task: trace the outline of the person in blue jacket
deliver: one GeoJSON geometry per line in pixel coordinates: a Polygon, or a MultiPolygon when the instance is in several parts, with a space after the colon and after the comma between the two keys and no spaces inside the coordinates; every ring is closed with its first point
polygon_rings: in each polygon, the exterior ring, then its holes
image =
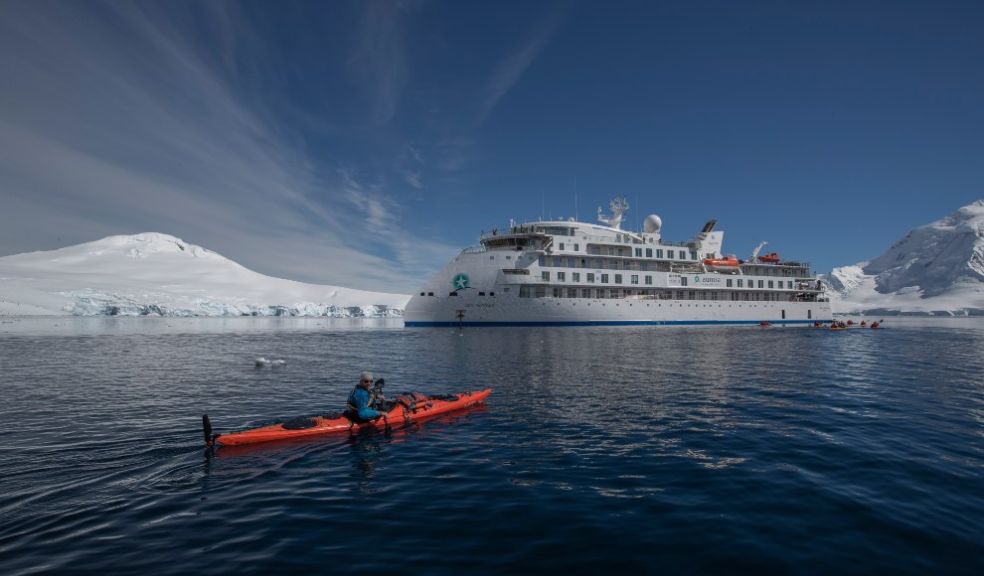
{"type": "Polygon", "coordinates": [[[382,416],[386,417],[371,407],[375,400],[371,389],[373,378],[371,372],[365,371],[360,375],[360,380],[358,384],[350,395],[348,401],[348,408],[351,414],[359,421],[363,422],[373,420],[382,416]]]}

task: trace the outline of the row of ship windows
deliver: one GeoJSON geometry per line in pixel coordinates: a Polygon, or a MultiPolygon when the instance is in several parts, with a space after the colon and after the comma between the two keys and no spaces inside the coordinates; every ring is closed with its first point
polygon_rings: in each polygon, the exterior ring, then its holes
{"type": "MultiPolygon", "coordinates": [[[[557,227],[538,227],[521,226],[511,228],[510,233],[519,234],[533,232],[541,233],[553,236],[563,236],[570,237],[577,236],[577,228],[557,227]]],[[[634,235],[627,233],[621,234],[616,234],[614,238],[606,238],[604,241],[629,244],[640,244],[644,242],[634,235]]],[[[655,239],[652,236],[644,240],[649,243],[655,243],[655,239]]],[[[588,236],[582,236],[582,239],[587,240],[588,236]]]]}
{"type": "MultiPolygon", "coordinates": [[[[792,280],[785,281],[779,280],[757,280],[757,287],[756,280],[735,279],[729,278],[725,280],[725,287],[772,289],[786,289],[790,290],[794,288],[792,280]]],[[[605,273],[600,274],[592,273],[585,273],[587,283],[595,283],[598,277],[600,283],[605,284],[609,283],[610,275],[605,273]]],[[[581,282],[581,273],[573,271],[570,275],[570,282],[581,282]]],[[[567,281],[567,272],[556,272],[556,281],[561,282],[567,281]]],[[[629,275],[629,283],[635,285],[640,284],[640,275],[629,275]]],[[[614,274],[614,284],[624,284],[624,274],[614,274]]],[[[547,282],[551,281],[551,271],[541,271],[541,279],[547,282]]],[[[652,286],[654,278],[650,275],[644,275],[643,284],[652,286]]],[[[688,286],[688,277],[680,276],[681,286],[688,286]]],[[[809,285],[802,283],[797,283],[797,289],[807,289],[809,285]]]]}
{"type": "MultiPolygon", "coordinates": [[[[612,247],[607,247],[607,255],[601,247],[590,247],[587,254],[596,255],[604,255],[622,257],[631,257],[632,253],[628,249],[624,249],[612,247]]],[[[683,249],[679,250],[668,250],[665,259],[679,261],[697,261],[697,252],[690,252],[689,256],[683,249]]],[[[655,259],[664,259],[663,249],[655,249],[655,259]]],[[[643,249],[636,247],[634,256],[638,258],[643,258],[643,249]]],[[[653,258],[653,249],[645,249],[645,258],[653,258]]],[[[561,251],[565,251],[565,244],[560,242],[559,247],[561,251]]],[[[579,245],[574,243],[574,251],[579,251],[579,245]]],[[[544,257],[540,256],[540,261],[543,266],[544,257]]],[[[548,264],[546,265],[561,266],[564,264],[548,264]]],[[[495,256],[490,254],[490,259],[494,260],[495,256]]],[[[507,260],[511,259],[511,255],[506,255],[507,260]]],[[[564,257],[554,257],[562,259],[564,257]]]]}
{"type": "MultiPolygon", "coordinates": [[[[712,308],[716,305],[712,304],[695,304],[691,305],[689,303],[685,305],[681,303],[679,304],[668,303],[666,307],[672,308],[673,306],[677,306],[681,308],[685,306],[688,308],[692,307],[697,308],[708,308],[708,307],[712,308]]],[[[808,308],[807,311],[807,319],[810,320],[812,319],[812,309],[808,308]]],[[[783,321],[787,318],[785,309],[781,309],[781,317],[783,321]]],[[[749,304],[749,308],[755,308],[759,306],[756,304],[749,304]]],[[[723,308],[723,304],[716,304],[717,308],[723,308]]],[[[727,307],[731,309],[734,305],[728,303],[727,307]]],[[[646,307],[651,307],[651,303],[645,303],[646,307]]],[[[743,305],[742,304],[738,304],[737,307],[742,309],[743,305]]],[[[558,301],[556,303],[559,307],[562,303],[558,301]]],[[[620,306],[619,302],[614,304],[616,307],[620,306]]],[[[634,305],[630,302],[627,306],[631,307],[634,305]]],[[[587,306],[591,306],[591,302],[587,302],[587,306]]],[[[656,305],[659,307],[663,307],[661,303],[656,305]]],[[[601,303],[601,306],[606,306],[606,303],[601,303]]],[[[542,304],[546,305],[548,303],[544,301],[542,304]]],[[[641,308],[642,303],[640,303],[641,308]]]]}
{"type": "MultiPolygon", "coordinates": [[[[588,246],[588,253],[595,255],[624,256],[634,256],[638,258],[655,258],[660,259],[664,258],[664,249],[642,248],[636,248],[632,249],[623,247],[603,246],[588,246]]],[[[688,252],[682,249],[665,249],[665,258],[671,260],[698,260],[697,252],[693,251],[688,252]]],[[[565,251],[565,243],[559,243],[559,250],[565,251]]],[[[579,244],[574,244],[574,251],[579,251],[579,244]]]]}
{"type": "MultiPolygon", "coordinates": [[[[665,261],[652,262],[631,260],[607,260],[603,258],[582,258],[571,256],[540,256],[537,263],[542,267],[558,267],[648,271],[670,271],[671,262],[665,261]]],[[[777,276],[794,277],[806,275],[809,271],[804,267],[759,267],[745,271],[745,275],[777,276]]]]}
{"type": "MultiPolygon", "coordinates": [[[[537,263],[542,267],[600,268],[619,269],[623,269],[648,270],[649,263],[644,261],[640,262],[633,261],[611,260],[588,258],[566,257],[561,256],[551,257],[540,256],[537,263]]],[[[671,250],[669,259],[678,260],[685,260],[685,258],[674,258],[671,250]]],[[[669,262],[661,262],[653,264],[667,264],[665,270],[669,270],[669,262]]],[[[512,260],[512,256],[508,254],[504,256],[506,260],[512,260]]],[[[495,260],[495,254],[489,256],[489,260],[495,260]]],[[[608,254],[612,256],[621,256],[621,254],[608,254]]]]}
{"type": "Polygon", "coordinates": [[[603,258],[583,258],[558,256],[552,257],[539,256],[538,261],[539,267],[552,267],[585,268],[621,270],[654,271],[670,271],[672,262],[667,261],[659,261],[655,262],[628,260],[607,260],[603,258]]]}
{"type": "MultiPolygon", "coordinates": [[[[619,299],[660,300],[727,301],[777,302],[781,301],[800,302],[818,301],[815,294],[796,293],[720,291],[704,290],[660,290],[646,289],[638,290],[615,288],[573,288],[520,285],[519,298],[542,298],[546,297],[559,298],[619,299]]],[[[495,297],[495,291],[488,292],[480,291],[476,294],[480,297],[495,297]]],[[[420,296],[434,296],[434,292],[420,292],[420,296]]],[[[448,294],[453,297],[460,296],[455,290],[448,294]]]]}
{"type": "MultiPolygon", "coordinates": [[[[434,292],[420,292],[420,296],[428,296],[432,297],[435,296],[434,292]]],[[[486,291],[479,291],[477,296],[486,296],[486,291]]],[[[495,297],[495,291],[489,291],[487,295],[491,297],[495,297]]],[[[453,291],[449,293],[449,296],[458,296],[457,291],[453,291]]],[[[508,288],[505,290],[508,291],[508,288]]]]}
{"type": "Polygon", "coordinates": [[[638,290],[614,288],[573,288],[538,286],[521,286],[519,296],[523,298],[541,298],[546,297],[567,298],[621,299],[630,298],[648,300],[735,301],[814,301],[814,295],[796,294],[784,294],[776,292],[750,292],[699,290],[638,290]]]}
{"type": "MultiPolygon", "coordinates": [[[[650,258],[664,258],[664,249],[642,248],[638,247],[634,248],[610,246],[589,246],[587,250],[589,254],[599,255],[620,256],[632,256],[650,258]]],[[[697,252],[693,251],[687,251],[683,249],[665,249],[665,258],[672,260],[698,260],[697,252]]],[[[572,244],[561,242],[558,245],[560,251],[564,251],[572,244]]],[[[577,252],[580,251],[580,243],[573,243],[573,251],[577,252]]]]}

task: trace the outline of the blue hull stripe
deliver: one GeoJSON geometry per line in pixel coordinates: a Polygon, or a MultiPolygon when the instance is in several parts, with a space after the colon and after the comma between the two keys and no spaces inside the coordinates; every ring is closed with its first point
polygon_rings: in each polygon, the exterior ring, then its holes
{"type": "MultiPolygon", "coordinates": [[[[758,320],[694,320],[692,321],[541,321],[524,322],[520,321],[492,321],[486,322],[464,321],[460,322],[450,321],[435,322],[425,321],[405,321],[405,327],[468,327],[487,326],[491,327],[514,326],[612,326],[625,325],[638,326],[703,325],[753,324],[757,325],[762,321],[758,320]]],[[[830,322],[830,320],[815,319],[801,320],[770,320],[768,322],[779,325],[786,324],[811,324],[818,321],[830,322]]]]}

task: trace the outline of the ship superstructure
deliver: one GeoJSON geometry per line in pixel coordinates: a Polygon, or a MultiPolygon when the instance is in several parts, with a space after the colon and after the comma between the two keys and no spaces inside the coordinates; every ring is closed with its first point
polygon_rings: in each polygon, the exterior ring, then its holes
{"type": "Polygon", "coordinates": [[[783,260],[775,253],[759,257],[760,243],[748,261],[722,254],[724,231],[715,230],[716,220],[709,220],[694,238],[684,243],[663,240],[661,218],[649,214],[640,232],[623,230],[621,224],[629,203],[619,197],[610,203],[611,216],[599,212],[599,224],[565,220],[550,220],[519,224],[511,222],[507,230],[482,233],[479,246],[465,249],[411,298],[404,313],[406,326],[512,325],[675,324],[809,323],[832,320],[831,309],[823,287],[806,262],[783,260]]]}

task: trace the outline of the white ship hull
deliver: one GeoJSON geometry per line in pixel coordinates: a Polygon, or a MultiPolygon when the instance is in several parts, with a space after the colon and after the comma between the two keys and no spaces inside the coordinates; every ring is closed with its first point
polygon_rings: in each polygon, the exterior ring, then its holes
{"type": "Polygon", "coordinates": [[[661,301],[644,301],[552,298],[484,297],[464,295],[459,297],[429,298],[415,297],[404,312],[405,326],[472,326],[535,325],[539,326],[562,325],[685,325],[714,324],[758,324],[764,320],[774,324],[811,324],[817,321],[829,321],[833,318],[828,302],[738,302],[665,300],[661,301]]]}

